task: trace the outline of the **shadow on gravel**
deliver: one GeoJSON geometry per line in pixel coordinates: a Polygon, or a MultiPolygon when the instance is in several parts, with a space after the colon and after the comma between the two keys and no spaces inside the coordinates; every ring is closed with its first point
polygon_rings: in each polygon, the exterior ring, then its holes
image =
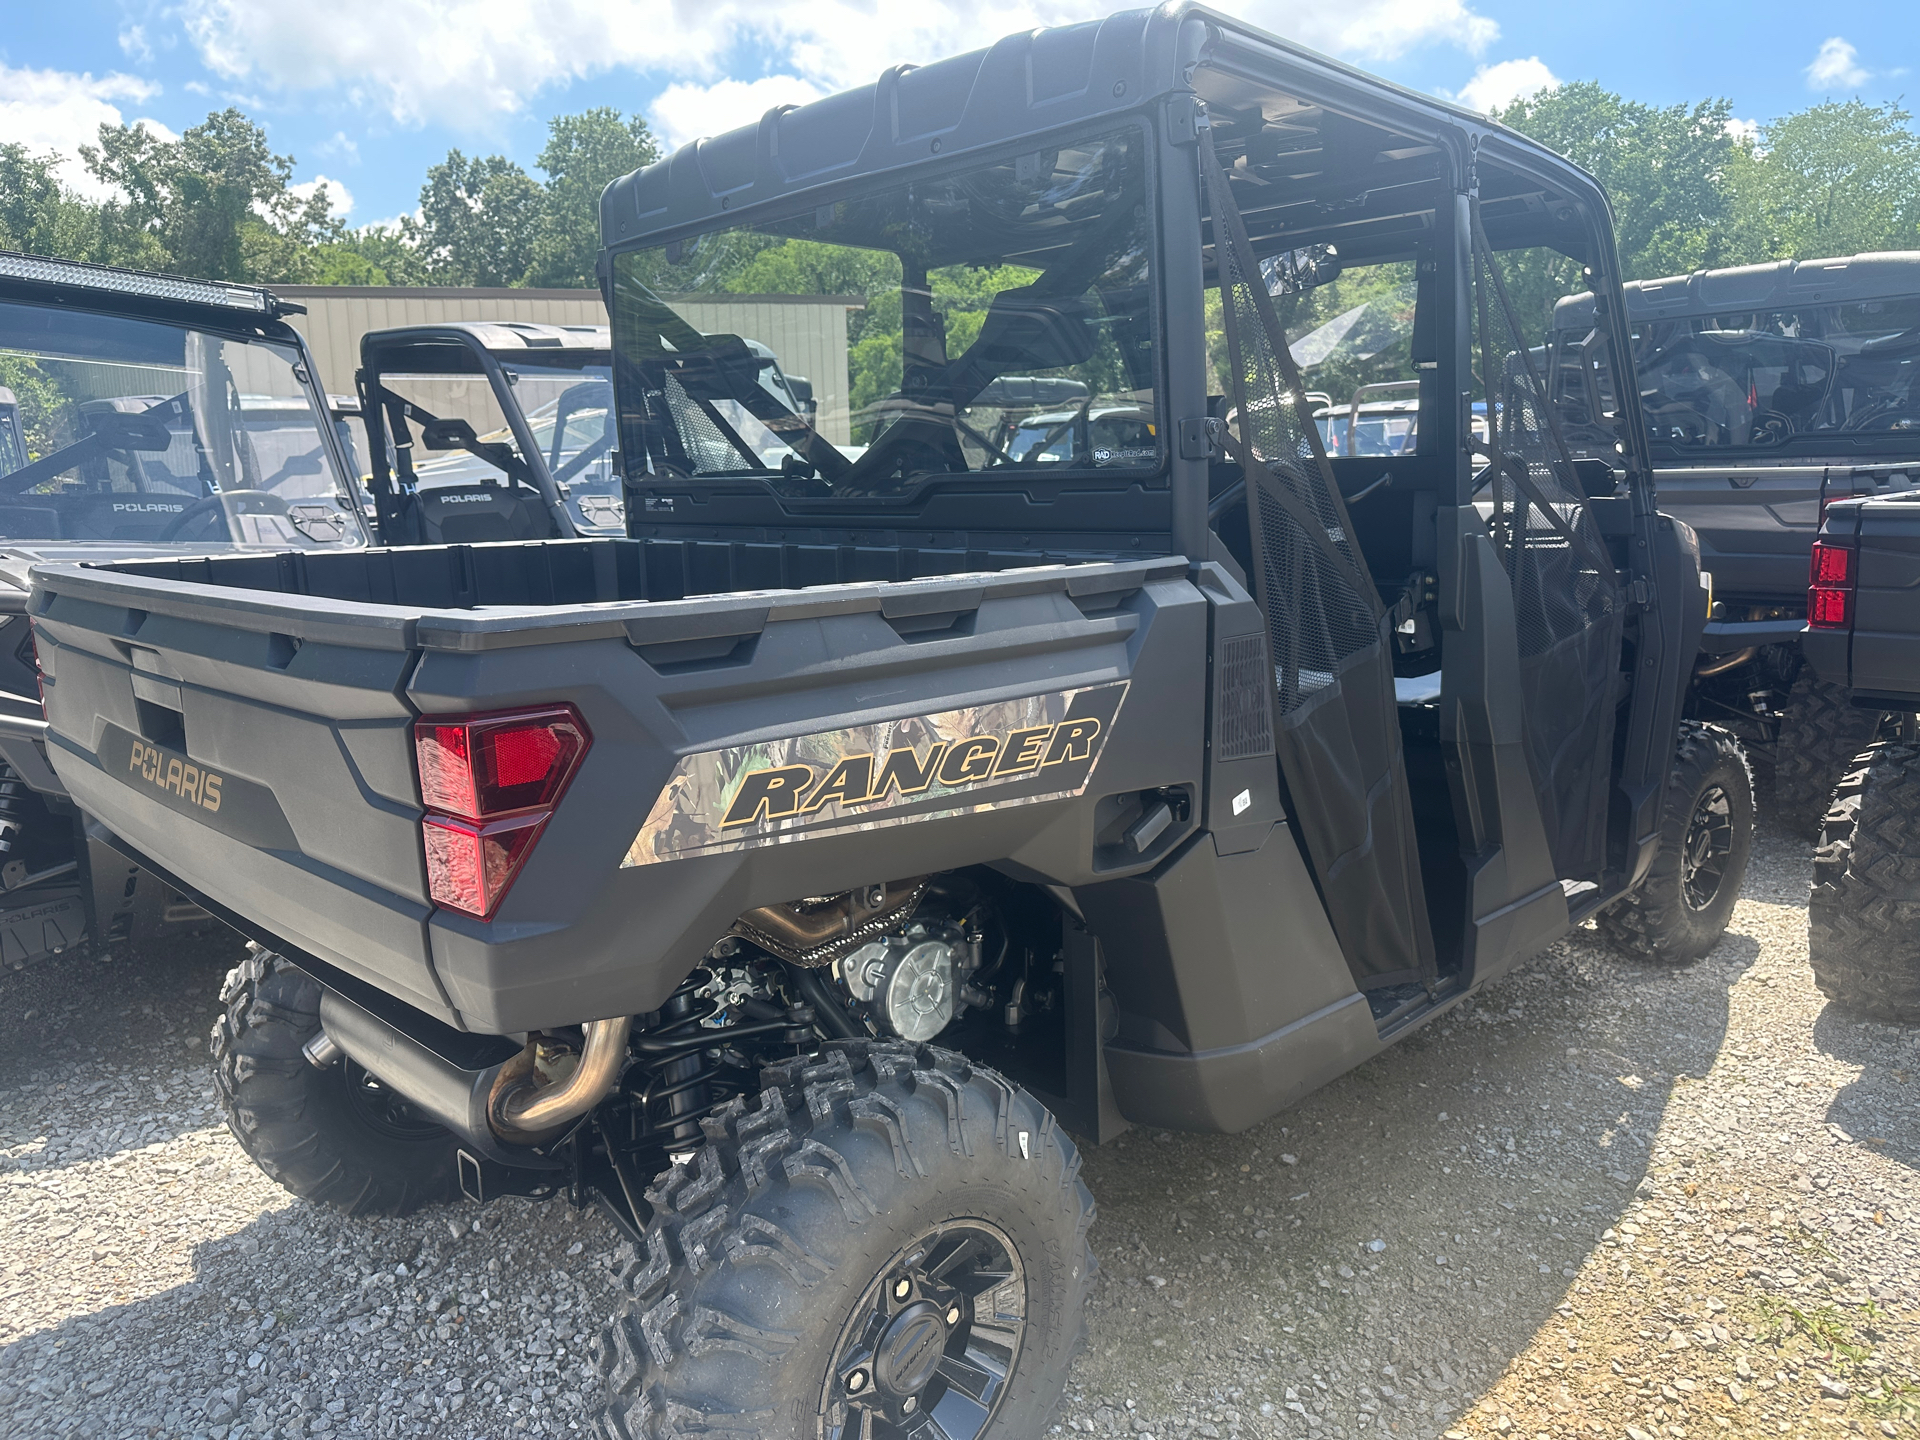
{"type": "Polygon", "coordinates": [[[299,1202],[192,1247],[193,1281],[132,1302],[100,1306],[0,1348],[0,1433],[39,1436],[219,1436],[230,1425],[229,1440],[323,1435],[558,1436],[578,1430],[592,1386],[589,1336],[599,1322],[614,1233],[595,1216],[573,1213],[563,1204],[507,1200],[488,1207],[440,1206],[397,1220],[357,1220],[299,1202]]]}
{"type": "Polygon", "coordinates": [[[1859,1019],[1829,1001],[1814,1024],[1813,1039],[1821,1051],[1841,1061],[1862,1067],[1858,1079],[1838,1091],[1825,1116],[1829,1125],[1840,1132],[1841,1137],[1912,1169],[1920,1170],[1920,1031],[1859,1019]]]}
{"type": "Polygon", "coordinates": [[[1113,1406],[1134,1397],[1150,1423],[1205,1424],[1223,1399],[1267,1415],[1299,1406],[1330,1426],[1378,1425],[1393,1434],[1432,1433],[1458,1414],[1529,1345],[1556,1309],[1580,1306],[1579,1272],[1605,1231],[1623,1219],[1678,1078],[1711,1069],[1728,1031],[1728,991],[1760,954],[1756,938],[1733,932],[1699,965],[1679,970],[1630,962],[1605,949],[1589,929],[1279,1117],[1236,1137],[1195,1137],[1135,1132],[1088,1156],[1085,1173],[1102,1209],[1094,1241],[1105,1265],[1090,1354],[1077,1373],[1086,1398],[1062,1408],[1099,1432],[1130,1418],[1113,1406]]]}
{"type": "Polygon", "coordinates": [[[242,941],[223,930],[169,938],[104,964],[82,955],[58,957],[0,977],[0,1151],[23,1149],[21,1168],[41,1170],[92,1161],[164,1140],[210,1123],[204,1115],[180,1113],[198,1108],[208,1089],[206,1039],[224,974],[243,954],[242,941]],[[45,1136],[45,1149],[30,1148],[45,1136]]]}

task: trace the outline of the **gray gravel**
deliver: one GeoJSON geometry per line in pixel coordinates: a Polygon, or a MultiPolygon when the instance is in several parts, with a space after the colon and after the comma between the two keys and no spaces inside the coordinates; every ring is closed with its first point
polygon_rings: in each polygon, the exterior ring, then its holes
{"type": "MultiPolygon", "coordinates": [[[[1797,1432],[1825,1421],[1868,1434],[1910,1434],[1920,1403],[1919,1127],[1912,1102],[1920,1034],[1860,1024],[1823,1006],[1805,967],[1805,845],[1768,838],[1728,939],[1702,964],[1674,973],[1618,960],[1586,932],[1279,1119],[1236,1138],[1133,1133],[1086,1161],[1101,1213],[1092,1343],[1056,1420],[1059,1433],[1179,1436],[1743,1435],[1797,1432]]],[[[405,1221],[349,1222],[294,1200],[254,1171],[215,1116],[203,1041],[234,946],[203,940],[107,965],[56,963],[0,979],[0,1434],[30,1436],[568,1435],[582,1428],[589,1334],[609,1294],[615,1235],[600,1218],[551,1203],[436,1210],[405,1221]]]]}

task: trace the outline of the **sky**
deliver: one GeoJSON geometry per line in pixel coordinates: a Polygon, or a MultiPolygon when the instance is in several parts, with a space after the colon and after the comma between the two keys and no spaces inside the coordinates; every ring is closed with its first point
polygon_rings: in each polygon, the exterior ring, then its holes
{"type": "MultiPolygon", "coordinates": [[[[644,115],[669,144],[749,123],[767,109],[867,82],[892,63],[939,60],[1035,25],[1068,23],[1106,13],[1082,0],[411,0],[10,0],[0,32],[0,138],[69,157],[62,176],[82,192],[94,188],[77,155],[102,123],[142,122],[169,137],[231,103],[265,126],[277,152],[292,155],[301,185],[323,184],[349,226],[389,221],[414,209],[425,170],[452,149],[507,155],[532,169],[550,117],[601,104],[644,115]]],[[[1902,100],[1920,83],[1920,7],[1911,0],[1864,0],[1833,7],[1755,0],[1739,6],[1624,0],[1598,5],[1478,0],[1249,0],[1222,6],[1263,27],[1409,86],[1485,109],[1563,81],[1593,79],[1636,100],[1663,105],[1725,95],[1739,120],[1756,125],[1825,99],[1902,100]]]]}

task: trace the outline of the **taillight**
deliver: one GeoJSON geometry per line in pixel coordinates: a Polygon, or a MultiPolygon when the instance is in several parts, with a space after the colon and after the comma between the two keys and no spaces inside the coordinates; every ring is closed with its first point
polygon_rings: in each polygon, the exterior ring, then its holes
{"type": "Polygon", "coordinates": [[[1811,628],[1844,629],[1850,627],[1855,586],[1855,551],[1849,547],[1816,540],[1812,550],[1808,602],[1808,621],[1811,628]]]}
{"type": "Polygon", "coordinates": [[[591,735],[577,710],[568,704],[507,713],[420,718],[414,725],[416,764],[425,808],[422,826],[430,895],[436,903],[484,919],[494,912],[526,859],[590,745],[591,735]]]}

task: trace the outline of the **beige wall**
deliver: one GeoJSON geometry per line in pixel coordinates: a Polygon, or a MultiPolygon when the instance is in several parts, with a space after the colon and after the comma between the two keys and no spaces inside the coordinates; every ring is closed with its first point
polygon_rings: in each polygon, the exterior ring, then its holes
{"type": "Polygon", "coordinates": [[[862,303],[847,297],[819,297],[715,294],[666,296],[667,302],[695,328],[707,334],[732,334],[761,342],[774,351],[784,372],[811,380],[817,405],[819,433],[836,446],[850,443],[850,405],[847,313],[862,303]]]}
{"type": "Polygon", "coordinates": [[[289,323],[304,334],[318,364],[324,388],[331,394],[353,395],[361,336],[369,331],[416,325],[468,321],[507,321],[564,325],[605,325],[608,319],[598,290],[571,290],[273,286],[275,294],[307,307],[308,314],[288,317],[289,323]]]}
{"type": "MultiPolygon", "coordinates": [[[[307,339],[328,393],[353,395],[361,336],[368,331],[414,325],[467,321],[519,322],[564,325],[605,325],[608,319],[598,290],[577,290],[274,286],[275,294],[307,307],[307,314],[287,318],[307,339]]],[[[765,343],[779,358],[783,371],[811,379],[819,407],[821,433],[833,443],[846,444],[850,438],[848,372],[847,313],[862,302],[848,297],[749,295],[666,296],[689,323],[704,332],[733,334],[765,343]]]]}

